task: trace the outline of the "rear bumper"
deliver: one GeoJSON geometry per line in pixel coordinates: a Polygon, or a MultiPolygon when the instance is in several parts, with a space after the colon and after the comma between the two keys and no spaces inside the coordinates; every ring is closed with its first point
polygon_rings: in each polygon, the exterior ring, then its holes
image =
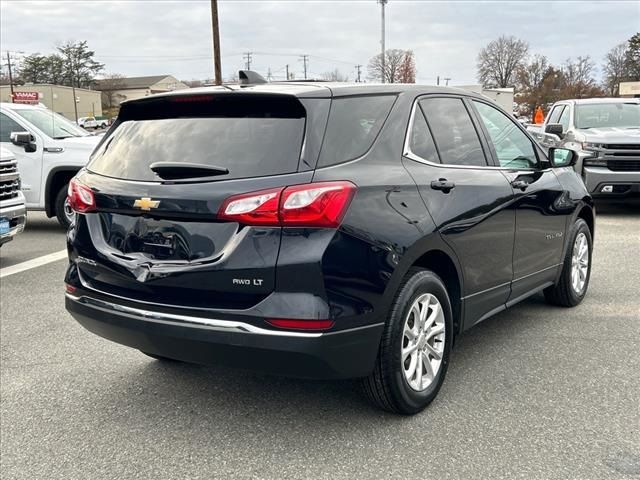
{"type": "Polygon", "coordinates": [[[302,378],[333,379],[367,376],[372,370],[377,353],[383,325],[378,324],[335,332],[317,333],[280,331],[264,329],[246,323],[208,318],[171,314],[126,306],[86,296],[77,296],[66,294],[65,307],[77,321],[89,331],[112,341],[153,354],[188,362],[210,365],[222,365],[302,378]]]}
{"type": "Polygon", "coordinates": [[[6,218],[10,223],[11,228],[9,232],[2,235],[0,235],[0,245],[12,240],[14,236],[22,232],[25,228],[27,215],[26,207],[24,203],[24,198],[20,192],[20,196],[5,203],[14,203],[9,206],[4,205],[0,206],[0,218],[6,218]]]}
{"type": "Polygon", "coordinates": [[[585,184],[588,190],[593,196],[604,197],[613,197],[611,198],[640,194],[640,172],[632,171],[612,171],[605,167],[584,167],[583,176],[585,184]],[[608,193],[602,192],[602,188],[606,186],[613,186],[613,193],[608,193]]]}

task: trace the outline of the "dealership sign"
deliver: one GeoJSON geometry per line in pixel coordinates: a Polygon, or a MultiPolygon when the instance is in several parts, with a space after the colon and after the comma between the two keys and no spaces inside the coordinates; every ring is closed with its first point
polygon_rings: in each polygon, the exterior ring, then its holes
{"type": "Polygon", "coordinates": [[[13,103],[31,104],[35,104],[39,102],[39,92],[23,92],[15,91],[12,95],[12,99],[13,103]]]}

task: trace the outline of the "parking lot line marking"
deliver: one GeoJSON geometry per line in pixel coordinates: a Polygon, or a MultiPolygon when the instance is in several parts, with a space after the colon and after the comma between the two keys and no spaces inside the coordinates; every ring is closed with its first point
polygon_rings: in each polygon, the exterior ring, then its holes
{"type": "Polygon", "coordinates": [[[2,278],[28,270],[34,268],[53,262],[66,258],[67,258],[67,250],[65,249],[60,251],[32,259],[18,264],[3,268],[0,271],[0,278],[2,278]]]}

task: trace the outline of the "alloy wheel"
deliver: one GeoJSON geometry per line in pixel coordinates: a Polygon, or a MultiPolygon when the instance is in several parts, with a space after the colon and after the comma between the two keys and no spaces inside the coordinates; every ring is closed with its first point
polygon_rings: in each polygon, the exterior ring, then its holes
{"type": "Polygon", "coordinates": [[[442,364],[445,344],[445,319],[442,307],[437,298],[431,294],[421,294],[413,303],[406,317],[404,324],[401,352],[402,365],[404,377],[411,388],[417,391],[424,391],[431,385],[437,376],[442,364]]]}
{"type": "Polygon", "coordinates": [[[572,254],[571,279],[571,284],[573,289],[576,294],[581,295],[586,285],[589,263],[589,247],[587,238],[585,234],[581,232],[578,234],[574,243],[572,254]]]}

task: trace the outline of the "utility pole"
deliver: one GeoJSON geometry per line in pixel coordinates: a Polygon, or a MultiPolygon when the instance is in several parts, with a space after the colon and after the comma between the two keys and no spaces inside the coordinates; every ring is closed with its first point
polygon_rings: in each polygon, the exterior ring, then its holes
{"type": "Polygon", "coordinates": [[[437,79],[436,85],[439,86],[440,84],[440,77],[438,74],[437,79]]]}
{"type": "Polygon", "coordinates": [[[212,25],[213,47],[214,72],[215,84],[220,85],[222,84],[221,71],[220,43],[217,0],[211,0],[211,17],[212,25]]]}
{"type": "Polygon", "coordinates": [[[246,70],[251,70],[252,54],[252,52],[246,52],[243,56],[246,62],[246,70]]]}
{"type": "Polygon", "coordinates": [[[309,55],[305,54],[299,56],[302,58],[304,71],[304,78],[306,81],[307,77],[308,59],[309,55]]]}
{"type": "Polygon", "coordinates": [[[13,96],[14,92],[13,87],[13,82],[11,66],[10,52],[8,50],[7,52],[7,62],[9,78],[11,95],[12,97],[12,103],[13,101],[13,96]]]}
{"type": "Polygon", "coordinates": [[[445,77],[444,79],[446,83],[444,84],[447,86],[449,85],[449,81],[452,79],[449,77],[445,77]]]}
{"type": "Polygon", "coordinates": [[[359,83],[361,82],[361,69],[362,65],[359,64],[354,67],[356,67],[357,75],[356,82],[359,83]]]}
{"type": "Polygon", "coordinates": [[[381,79],[382,83],[385,83],[386,63],[385,53],[386,49],[385,46],[385,7],[389,0],[378,0],[381,6],[381,71],[382,69],[381,75],[381,79]]]}
{"type": "Polygon", "coordinates": [[[289,65],[287,64],[285,68],[286,68],[286,80],[288,81],[290,80],[289,71],[289,65]]]}
{"type": "Polygon", "coordinates": [[[266,80],[268,81],[272,81],[273,80],[272,71],[271,73],[271,69],[272,68],[268,67],[268,71],[266,80]]]}

